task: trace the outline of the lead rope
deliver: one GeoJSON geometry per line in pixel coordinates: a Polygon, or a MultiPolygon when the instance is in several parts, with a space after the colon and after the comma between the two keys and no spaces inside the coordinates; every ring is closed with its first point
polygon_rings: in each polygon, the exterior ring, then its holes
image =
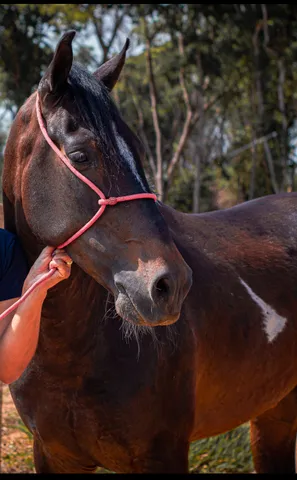
{"type": "MultiPolygon", "coordinates": [[[[130,201],[140,199],[152,199],[156,202],[157,198],[155,194],[147,193],[134,194],[125,196],[114,197],[106,198],[103,192],[92,182],[73,167],[69,160],[54,143],[50,138],[47,132],[42,115],[40,106],[39,96],[37,92],[36,101],[36,109],[37,117],[41,132],[49,145],[63,162],[73,173],[93,190],[100,197],[98,201],[99,209],[95,215],[80,229],[66,241],[59,245],[56,249],[61,249],[68,245],[80,236],[96,222],[101,216],[107,206],[113,206],[121,202],[130,201]]],[[[37,281],[12,305],[1,314],[0,315],[0,320],[1,320],[18,307],[30,294],[35,288],[53,275],[56,269],[57,268],[53,268],[37,281]]]]}

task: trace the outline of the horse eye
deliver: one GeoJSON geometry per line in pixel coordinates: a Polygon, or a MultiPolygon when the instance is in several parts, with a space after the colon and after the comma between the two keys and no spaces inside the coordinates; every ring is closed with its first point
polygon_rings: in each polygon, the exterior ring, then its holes
{"type": "Polygon", "coordinates": [[[87,161],[88,160],[87,155],[83,152],[78,151],[76,152],[71,153],[67,156],[74,162],[79,163],[83,163],[87,161]]]}

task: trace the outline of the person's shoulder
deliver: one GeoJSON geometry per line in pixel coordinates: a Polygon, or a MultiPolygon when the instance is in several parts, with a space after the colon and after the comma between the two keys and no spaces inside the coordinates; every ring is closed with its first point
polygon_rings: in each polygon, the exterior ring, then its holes
{"type": "Polygon", "coordinates": [[[17,235],[5,229],[0,228],[0,258],[1,268],[3,272],[8,268],[12,261],[12,256],[20,250],[20,246],[17,235]]]}
{"type": "Polygon", "coordinates": [[[17,240],[17,236],[11,232],[5,229],[1,228],[0,229],[0,247],[2,250],[8,248],[14,244],[17,240]]]}
{"type": "Polygon", "coordinates": [[[16,298],[21,296],[23,284],[28,272],[28,266],[25,254],[18,236],[9,231],[1,228],[0,231],[0,301],[16,298]]]}

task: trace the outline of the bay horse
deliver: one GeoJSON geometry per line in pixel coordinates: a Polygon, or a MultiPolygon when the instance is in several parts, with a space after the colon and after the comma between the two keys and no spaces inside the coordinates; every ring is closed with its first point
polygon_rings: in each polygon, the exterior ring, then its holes
{"type": "MultiPolygon", "coordinates": [[[[9,387],[20,416],[33,435],[36,473],[93,473],[99,465],[113,472],[134,473],[187,473],[189,446],[192,441],[220,434],[249,421],[251,429],[251,445],[256,472],[294,472],[297,415],[297,193],[266,196],[225,210],[199,214],[186,214],[148,198],[107,206],[103,215],[84,233],[65,248],[74,261],[71,277],[50,290],[43,306],[39,341],[36,353],[22,376],[9,387]]],[[[30,266],[45,245],[58,245],[87,223],[98,208],[98,196],[65,166],[43,136],[37,117],[36,102],[39,98],[43,121],[49,137],[73,166],[108,196],[148,193],[150,189],[142,168],[143,150],[139,141],[121,117],[110,96],[124,64],[127,46],[92,74],[73,62],[72,43],[75,31],[64,34],[37,89],[22,106],[13,122],[6,146],[2,181],[5,227],[19,235],[30,266]]]]}

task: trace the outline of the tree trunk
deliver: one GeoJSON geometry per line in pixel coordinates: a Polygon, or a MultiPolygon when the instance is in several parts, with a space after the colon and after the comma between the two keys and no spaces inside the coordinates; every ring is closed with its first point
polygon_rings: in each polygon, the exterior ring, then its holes
{"type": "MultiPolygon", "coordinates": [[[[249,196],[249,200],[253,199],[255,194],[255,182],[256,162],[256,147],[253,145],[251,149],[252,161],[251,171],[250,174],[250,181],[249,196]]],[[[255,140],[254,133],[253,135],[253,140],[255,140]]]]}
{"type": "Polygon", "coordinates": [[[155,184],[157,191],[158,196],[160,201],[163,201],[164,194],[163,189],[163,167],[162,144],[162,136],[160,127],[158,111],[157,104],[157,93],[154,74],[152,61],[151,50],[151,41],[146,22],[146,20],[143,16],[143,21],[144,31],[146,43],[146,52],[145,50],[147,72],[148,76],[151,107],[151,111],[152,115],[153,123],[156,139],[156,163],[155,184]]]}
{"type": "Polygon", "coordinates": [[[285,71],[284,60],[280,57],[277,62],[278,66],[279,73],[278,80],[278,98],[279,110],[282,116],[282,131],[280,141],[281,159],[281,163],[283,172],[282,176],[281,191],[286,191],[289,185],[287,167],[288,163],[287,154],[288,156],[287,141],[287,128],[288,124],[286,114],[285,106],[284,89],[285,77],[286,73],[285,71]]]}
{"type": "Polygon", "coordinates": [[[111,26],[111,35],[109,40],[105,42],[104,37],[103,19],[107,12],[106,5],[97,5],[96,9],[91,8],[90,15],[99,44],[102,50],[102,63],[104,63],[108,60],[110,51],[115,39],[118,32],[123,22],[127,9],[128,5],[124,5],[122,9],[120,5],[116,5],[114,12],[114,18],[109,17],[109,22],[111,26]],[[100,9],[99,15],[95,10],[99,7],[100,9]]]}
{"type": "Polygon", "coordinates": [[[179,50],[181,65],[179,71],[179,79],[181,87],[186,108],[186,116],[183,127],[181,135],[177,144],[177,147],[175,152],[169,163],[167,170],[167,181],[169,185],[169,183],[175,168],[180,159],[189,137],[191,130],[193,115],[192,107],[191,107],[188,89],[187,90],[185,75],[185,70],[183,66],[183,58],[185,54],[184,49],[184,42],[183,35],[179,32],[178,39],[179,50]]]}
{"type": "MultiPolygon", "coordinates": [[[[255,32],[253,36],[254,54],[255,64],[255,81],[256,91],[258,103],[258,112],[260,123],[259,129],[261,134],[263,134],[263,130],[264,114],[265,113],[263,97],[262,86],[262,77],[260,67],[259,49],[258,42],[259,29],[257,26],[255,32]]],[[[279,189],[276,179],[273,161],[269,145],[267,140],[265,138],[264,143],[264,149],[268,168],[270,176],[271,184],[274,193],[278,193],[279,189]]]]}
{"type": "Polygon", "coordinates": [[[199,213],[200,211],[200,204],[201,182],[201,156],[199,151],[196,145],[194,143],[193,153],[194,157],[195,173],[194,181],[193,196],[193,213],[199,213]]]}

